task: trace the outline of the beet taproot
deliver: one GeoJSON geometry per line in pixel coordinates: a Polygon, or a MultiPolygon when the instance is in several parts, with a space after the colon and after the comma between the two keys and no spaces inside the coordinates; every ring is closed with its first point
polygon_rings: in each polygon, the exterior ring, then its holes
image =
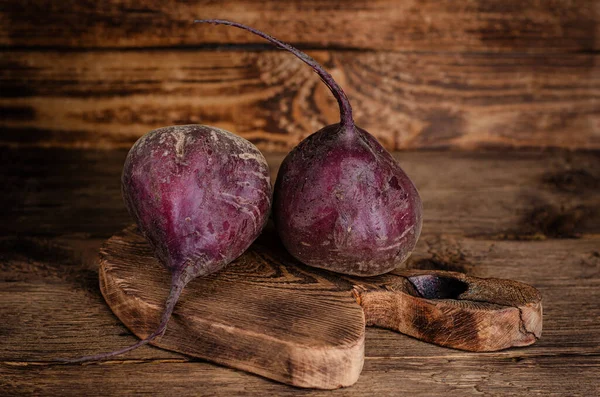
{"type": "Polygon", "coordinates": [[[272,200],[269,169],[265,158],[252,143],[229,132],[213,127],[198,125],[186,125],[165,127],[149,132],[138,140],[129,151],[124,166],[122,176],[122,193],[127,209],[152,247],[158,259],[172,274],[171,288],[159,326],[151,335],[129,347],[114,352],[60,361],[75,362],[102,360],[134,349],[151,341],[165,332],[167,324],[182,290],[194,278],[215,273],[241,255],[258,236],[267,222],[272,200]]]}
{"type": "Polygon", "coordinates": [[[371,134],[355,125],[349,100],[341,88],[324,68],[305,53],[262,32],[239,23],[223,20],[198,20],[194,22],[228,25],[249,31],[292,53],[312,68],[332,92],[340,108],[340,123],[327,126],[306,138],[286,156],[278,173],[273,200],[273,216],[278,233],[286,249],[298,260],[308,265],[353,275],[368,276],[381,274],[392,270],[406,260],[416,245],[422,226],[422,203],[416,187],[395,160],[371,134]]]}

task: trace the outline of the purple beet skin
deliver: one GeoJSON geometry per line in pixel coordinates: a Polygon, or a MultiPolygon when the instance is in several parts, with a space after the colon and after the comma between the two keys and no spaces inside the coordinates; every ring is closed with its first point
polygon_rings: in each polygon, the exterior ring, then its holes
{"type": "Polygon", "coordinates": [[[366,276],[381,274],[392,270],[406,260],[416,245],[422,227],[422,206],[420,197],[413,183],[387,151],[366,131],[355,126],[352,115],[352,108],[344,92],[327,71],[312,58],[295,48],[251,27],[225,20],[200,20],[195,22],[228,25],[249,31],[292,53],[312,68],[332,92],[340,107],[340,123],[328,126],[308,137],[288,154],[279,171],[275,188],[273,211],[275,225],[283,243],[291,254],[305,264],[347,274],[366,276]]]}
{"type": "Polygon", "coordinates": [[[70,363],[101,360],[127,352],[148,343],[165,332],[168,322],[183,289],[194,278],[217,272],[244,252],[259,235],[267,221],[271,204],[270,175],[266,161],[256,147],[246,140],[221,129],[199,125],[186,125],[161,128],[150,132],[139,139],[130,150],[126,159],[122,176],[122,192],[128,210],[153,248],[158,258],[172,273],[171,288],[159,326],[153,333],[131,346],[112,352],[72,359],[59,359],[70,363]]]}
{"type": "Polygon", "coordinates": [[[243,253],[257,237],[267,221],[271,200],[270,176],[266,161],[256,147],[246,140],[228,132],[212,127],[196,125],[166,127],[150,132],[139,140],[132,148],[127,157],[122,174],[122,192],[128,210],[154,249],[159,260],[174,273],[180,273],[188,279],[216,272],[243,253]]]}
{"type": "Polygon", "coordinates": [[[361,129],[347,130],[337,124],[326,127],[305,139],[286,157],[280,169],[275,187],[274,210],[276,226],[284,245],[291,254],[305,264],[347,274],[367,276],[380,274],[393,270],[410,255],[420,235],[422,206],[417,190],[411,181],[392,157],[377,141],[373,136],[361,129]]]}

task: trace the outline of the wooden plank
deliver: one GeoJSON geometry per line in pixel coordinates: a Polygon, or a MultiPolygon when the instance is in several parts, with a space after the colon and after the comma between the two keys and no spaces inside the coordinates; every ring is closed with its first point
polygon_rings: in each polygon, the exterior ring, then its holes
{"type": "Polygon", "coordinates": [[[96,2],[34,0],[29,2],[11,1],[3,4],[0,16],[0,46],[124,47],[173,46],[195,46],[209,44],[230,44],[263,43],[260,39],[234,29],[192,26],[193,18],[225,18],[248,24],[268,32],[283,40],[312,48],[335,47],[413,51],[514,51],[518,52],[589,51],[600,49],[599,44],[594,38],[599,36],[600,7],[597,2],[587,0],[526,2],[515,0],[480,0],[458,1],[412,0],[400,2],[392,0],[355,1],[297,0],[282,2],[259,2],[248,0],[169,2],[147,0],[135,2],[120,0],[96,2]]]}
{"type": "MultiPolygon", "coordinates": [[[[552,238],[569,238],[600,233],[600,214],[598,203],[600,188],[600,157],[597,152],[510,152],[489,151],[485,152],[407,152],[395,154],[402,167],[414,182],[420,193],[424,207],[423,240],[433,239],[431,244],[442,235],[457,235],[496,240],[542,240],[552,238]]],[[[0,154],[4,172],[0,173],[0,185],[12,187],[2,197],[4,211],[0,212],[0,236],[51,236],[77,234],[106,238],[131,223],[120,195],[120,175],[126,154],[125,150],[113,151],[43,150],[24,150],[1,148],[0,154]]],[[[273,181],[283,155],[266,154],[273,181]]]]}
{"type": "MultiPolygon", "coordinates": [[[[263,151],[288,151],[303,138],[328,124],[338,121],[338,111],[333,97],[310,69],[289,54],[278,52],[245,52],[149,50],[120,52],[5,52],[0,60],[0,129],[0,145],[93,148],[128,148],[140,136],[152,129],[166,125],[197,123],[214,125],[236,133],[256,143],[263,151]]],[[[600,55],[588,54],[551,55],[407,54],[384,52],[355,53],[357,52],[310,52],[318,60],[324,63],[350,95],[358,124],[372,133],[389,149],[435,148],[530,147],[600,148],[600,74],[597,69],[600,55]]]]}
{"type": "Polygon", "coordinates": [[[143,395],[214,396],[230,395],[241,396],[330,396],[334,393],[343,396],[395,396],[401,393],[409,392],[411,396],[468,396],[480,394],[510,396],[530,395],[543,396],[592,396],[598,394],[597,375],[600,370],[600,358],[596,356],[587,356],[575,358],[567,356],[546,356],[522,359],[501,359],[473,354],[458,360],[435,357],[421,360],[409,357],[392,360],[381,358],[367,358],[361,378],[353,387],[334,392],[302,390],[237,371],[202,362],[181,362],[177,360],[157,360],[121,362],[99,365],[73,366],[46,366],[0,363],[1,391],[3,395],[88,396],[123,395],[143,395]]]}

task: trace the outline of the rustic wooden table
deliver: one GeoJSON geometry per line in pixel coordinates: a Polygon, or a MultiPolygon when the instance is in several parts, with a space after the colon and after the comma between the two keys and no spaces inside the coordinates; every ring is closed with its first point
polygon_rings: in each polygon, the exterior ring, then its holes
{"type": "MultiPolygon", "coordinates": [[[[113,395],[118,393],[164,395],[423,395],[598,395],[600,371],[600,152],[407,152],[396,155],[418,187],[424,201],[425,217],[422,238],[408,264],[410,268],[456,270],[477,276],[510,278],[528,283],[539,289],[544,297],[544,330],[541,340],[532,346],[493,353],[468,353],[430,345],[389,330],[370,328],[367,333],[365,365],[360,379],[353,387],[332,392],[298,389],[248,374],[149,346],[103,363],[64,365],[50,363],[50,359],[108,351],[131,344],[137,339],[124,327],[105,304],[98,288],[97,253],[104,240],[131,223],[120,197],[120,173],[126,150],[109,151],[0,148],[0,181],[3,187],[0,217],[0,319],[0,395],[113,395]]],[[[274,176],[283,155],[268,155],[274,176]]]]}

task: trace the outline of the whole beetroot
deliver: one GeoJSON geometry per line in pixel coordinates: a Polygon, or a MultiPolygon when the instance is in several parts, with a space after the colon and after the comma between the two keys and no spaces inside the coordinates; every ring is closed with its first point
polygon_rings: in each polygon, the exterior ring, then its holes
{"type": "Polygon", "coordinates": [[[200,22],[229,25],[249,31],[292,53],[313,68],[334,95],[340,107],[341,123],[328,126],[309,136],[290,152],[283,162],[276,181],[273,209],[274,221],[281,240],[291,254],[305,264],[347,274],[366,276],[381,274],[392,270],[406,260],[416,245],[422,227],[422,203],[415,186],[391,155],[366,131],[355,126],[352,115],[352,109],[344,92],[329,74],[315,60],[295,48],[253,28],[233,22],[221,20],[200,20],[200,22]]]}
{"type": "Polygon", "coordinates": [[[391,155],[368,133],[360,128],[348,129],[337,124],[322,129],[301,142],[285,159],[280,169],[275,187],[273,212],[278,233],[286,248],[292,255],[305,264],[347,274],[365,276],[377,275],[391,271],[408,258],[415,246],[421,231],[422,219],[422,205],[416,188],[391,155]]]}
{"type": "Polygon", "coordinates": [[[258,236],[267,222],[271,203],[271,191],[270,176],[266,161],[256,147],[246,140],[229,132],[213,127],[198,125],[186,125],[161,128],[150,132],[139,139],[128,153],[122,175],[122,194],[128,210],[151,245],[161,263],[172,272],[171,289],[158,328],[151,335],[131,346],[114,352],[60,361],[75,362],[100,360],[132,350],[149,342],[164,333],[179,296],[187,283],[197,277],[215,273],[242,254],[258,236]]]}

